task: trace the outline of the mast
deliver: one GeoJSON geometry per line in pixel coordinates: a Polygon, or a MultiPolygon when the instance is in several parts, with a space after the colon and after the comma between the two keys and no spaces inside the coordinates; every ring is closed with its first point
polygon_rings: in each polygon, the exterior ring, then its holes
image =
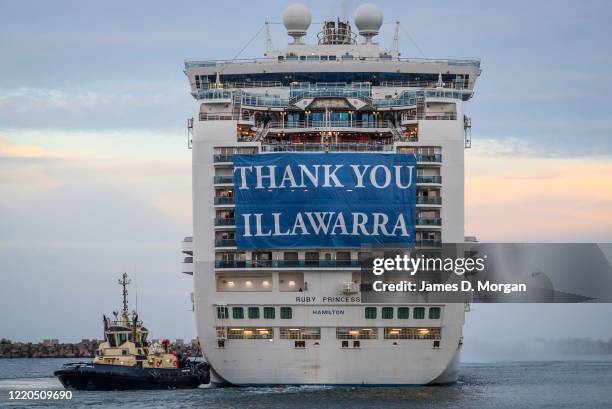
{"type": "Polygon", "coordinates": [[[121,279],[118,280],[118,284],[122,286],[123,306],[122,317],[124,322],[127,323],[129,322],[128,303],[128,292],[127,287],[131,282],[130,278],[129,280],[127,274],[127,273],[124,272],[121,279]]]}

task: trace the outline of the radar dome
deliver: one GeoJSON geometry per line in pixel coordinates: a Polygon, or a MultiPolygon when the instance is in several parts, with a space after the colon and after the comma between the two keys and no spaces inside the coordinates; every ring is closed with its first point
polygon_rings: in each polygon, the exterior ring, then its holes
{"type": "Polygon", "coordinates": [[[359,32],[362,36],[369,37],[377,35],[383,22],[383,13],[375,5],[367,3],[360,6],[357,9],[354,16],[354,22],[359,32]]]}
{"type": "Polygon", "coordinates": [[[302,4],[296,3],[288,6],[283,13],[283,23],[287,31],[290,36],[296,36],[300,37],[305,35],[311,23],[311,14],[308,8],[302,4]]]}

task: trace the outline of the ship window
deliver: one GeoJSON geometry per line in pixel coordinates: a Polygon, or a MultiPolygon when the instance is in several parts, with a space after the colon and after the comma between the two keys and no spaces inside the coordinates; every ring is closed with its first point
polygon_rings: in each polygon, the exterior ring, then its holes
{"type": "Polygon", "coordinates": [[[410,328],[406,327],[402,328],[384,328],[384,339],[410,339],[421,340],[425,339],[438,340],[441,338],[441,328],[410,328]]]}
{"type": "Polygon", "coordinates": [[[232,308],[233,318],[236,319],[243,319],[244,317],[244,311],[242,307],[234,307],[232,308]]]}
{"type": "Polygon", "coordinates": [[[291,319],[292,317],[292,308],[290,307],[281,307],[280,312],[280,318],[283,319],[291,319]]]}
{"type": "Polygon", "coordinates": [[[376,319],[377,315],[377,308],[375,307],[366,307],[365,310],[365,318],[368,319],[376,319]]]}
{"type": "Polygon", "coordinates": [[[440,340],[434,340],[433,343],[433,348],[440,348],[440,340]]]}
{"type": "Polygon", "coordinates": [[[424,307],[415,307],[413,310],[413,318],[416,319],[424,319],[425,317],[425,311],[424,307]]]}
{"type": "Polygon", "coordinates": [[[336,60],[336,56],[334,55],[330,55],[329,58],[330,61],[334,61],[336,60]]]}
{"type": "Polygon", "coordinates": [[[267,319],[275,319],[275,308],[273,307],[264,307],[264,318],[267,319]]]}
{"type": "Polygon", "coordinates": [[[429,310],[429,319],[439,319],[441,315],[441,311],[440,307],[430,307],[429,310]]]}
{"type": "Polygon", "coordinates": [[[294,345],[296,349],[297,348],[305,348],[306,346],[306,345],[305,341],[295,341],[294,345]]]}
{"type": "Polygon", "coordinates": [[[360,341],[353,341],[353,348],[360,348],[360,341]]]}
{"type": "Polygon", "coordinates": [[[398,311],[397,318],[400,319],[409,319],[409,308],[407,307],[398,307],[398,311]]]}
{"type": "Polygon", "coordinates": [[[217,315],[218,319],[225,319],[229,318],[229,312],[227,307],[223,306],[219,306],[218,308],[217,306],[217,315]]]}
{"type": "Polygon", "coordinates": [[[383,319],[393,319],[393,307],[383,307],[382,309],[382,313],[381,315],[383,319]]]}
{"type": "Polygon", "coordinates": [[[225,348],[225,340],[218,340],[217,343],[218,348],[225,348]]]}
{"type": "Polygon", "coordinates": [[[294,328],[280,327],[280,339],[295,339],[299,340],[306,339],[321,339],[321,332],[320,328],[294,328]]]}
{"type": "Polygon", "coordinates": [[[378,333],[377,328],[356,328],[347,327],[343,328],[336,328],[336,339],[378,339],[378,333]]]}
{"type": "Polygon", "coordinates": [[[341,346],[343,348],[348,348],[349,346],[349,342],[347,341],[342,341],[341,346]]]}
{"type": "Polygon", "coordinates": [[[122,345],[124,343],[128,340],[127,334],[125,333],[119,333],[118,335],[117,333],[118,341],[118,345],[122,345]]]}
{"type": "Polygon", "coordinates": [[[273,328],[228,328],[228,339],[273,339],[273,328]]]}
{"type": "Polygon", "coordinates": [[[248,310],[248,315],[249,319],[259,319],[260,317],[260,312],[259,307],[249,307],[248,310]]]}

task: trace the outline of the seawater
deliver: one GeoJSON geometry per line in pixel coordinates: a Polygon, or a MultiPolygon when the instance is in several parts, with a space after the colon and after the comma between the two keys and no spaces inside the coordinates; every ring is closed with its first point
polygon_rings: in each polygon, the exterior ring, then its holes
{"type": "Polygon", "coordinates": [[[453,386],[420,387],[328,387],[322,386],[243,388],[201,388],[193,390],[93,392],[73,391],[72,401],[38,402],[8,400],[8,390],[61,390],[61,385],[51,373],[65,362],[76,361],[61,359],[0,359],[0,407],[143,408],[306,408],[314,409],[341,408],[436,408],[490,408],[495,409],[514,408],[612,408],[612,360],[484,363],[462,363],[460,381],[453,386]]]}

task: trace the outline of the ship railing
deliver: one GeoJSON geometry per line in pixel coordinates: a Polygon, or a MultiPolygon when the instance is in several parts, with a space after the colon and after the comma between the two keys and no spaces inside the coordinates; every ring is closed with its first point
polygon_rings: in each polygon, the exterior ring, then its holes
{"type": "Polygon", "coordinates": [[[215,260],[215,268],[361,268],[361,263],[357,260],[215,260]]]}
{"type": "Polygon", "coordinates": [[[443,243],[439,240],[418,240],[418,238],[415,242],[415,246],[420,247],[441,247],[443,243]]]}
{"type": "MultiPolygon", "coordinates": [[[[372,129],[389,128],[393,126],[391,122],[382,120],[374,121],[350,120],[323,120],[307,119],[309,120],[287,121],[272,121],[268,122],[270,129],[291,129],[314,128],[361,128],[372,129]]],[[[264,123],[257,123],[256,127],[262,127],[264,123]]]]}
{"type": "Polygon", "coordinates": [[[421,175],[417,176],[417,183],[424,184],[441,184],[442,182],[442,177],[437,175],[426,176],[421,175]]]}
{"type": "Polygon", "coordinates": [[[214,198],[214,204],[217,205],[227,205],[234,204],[235,202],[235,200],[233,196],[231,197],[223,196],[219,196],[214,198]]]}
{"type": "MultiPolygon", "coordinates": [[[[286,144],[281,145],[269,144],[265,144],[261,146],[261,152],[296,152],[303,151],[307,152],[316,151],[385,151],[389,152],[394,150],[393,145],[377,144],[351,143],[332,143],[326,144],[286,144]]],[[[434,163],[442,163],[442,154],[416,154],[417,162],[434,163]]],[[[233,163],[233,155],[229,154],[223,155],[214,155],[214,163],[233,163]]],[[[234,198],[220,197],[218,199],[232,199],[234,198]]]]}
{"type": "Polygon", "coordinates": [[[269,107],[286,107],[289,105],[289,101],[290,100],[272,96],[260,95],[243,95],[241,102],[244,106],[269,107]]]}
{"type": "Polygon", "coordinates": [[[234,239],[216,239],[215,242],[215,247],[235,247],[236,245],[236,240],[234,239]]]}
{"type": "Polygon", "coordinates": [[[441,163],[442,161],[442,155],[440,154],[416,154],[417,162],[441,163]]]}
{"type": "Polygon", "coordinates": [[[372,104],[379,107],[392,106],[416,106],[417,102],[417,98],[415,97],[413,98],[398,98],[380,99],[376,99],[372,100],[372,104]]]}
{"type": "Polygon", "coordinates": [[[236,115],[232,113],[224,113],[214,114],[204,113],[200,113],[199,116],[199,120],[201,121],[224,120],[240,120],[239,115],[236,115]]]}
{"type": "Polygon", "coordinates": [[[290,97],[289,102],[293,103],[300,99],[305,98],[335,97],[354,98],[359,98],[363,97],[368,98],[372,95],[369,89],[334,88],[314,88],[306,89],[292,89],[290,92],[290,97]]]}
{"type": "Polygon", "coordinates": [[[420,120],[457,120],[457,116],[456,112],[426,112],[422,113],[403,113],[401,117],[401,122],[420,120]]]}
{"type": "MultiPolygon", "coordinates": [[[[250,81],[246,82],[224,82],[220,84],[225,89],[232,89],[255,88],[266,88],[283,87],[282,82],[278,81],[250,81]]],[[[205,85],[208,89],[218,89],[219,85],[214,82],[210,82],[205,85]]]]}
{"type": "Polygon", "coordinates": [[[341,58],[336,58],[330,59],[328,55],[321,56],[317,55],[302,59],[297,56],[282,58],[258,58],[242,59],[220,60],[184,60],[185,69],[218,67],[229,65],[269,64],[274,63],[281,64],[287,62],[296,62],[305,63],[314,62],[319,63],[322,61],[337,64],[348,62],[352,64],[356,63],[379,62],[393,61],[406,63],[423,64],[436,64],[458,66],[480,67],[481,63],[480,59],[476,58],[429,59],[425,58],[401,58],[389,56],[372,57],[354,56],[349,56],[353,58],[342,58],[345,56],[340,55],[341,58]]]}
{"type": "Polygon", "coordinates": [[[235,218],[215,218],[214,225],[217,226],[233,226],[237,223],[236,222],[235,218]]]}
{"type": "Polygon", "coordinates": [[[328,144],[311,144],[305,143],[303,144],[288,144],[276,145],[272,144],[268,145],[262,145],[261,148],[262,152],[319,152],[323,151],[342,152],[367,152],[371,151],[376,152],[393,152],[394,149],[394,145],[378,144],[348,143],[328,144]]]}
{"type": "Polygon", "coordinates": [[[233,155],[229,154],[218,154],[214,155],[214,163],[218,163],[231,162],[233,161],[233,155]]]}
{"type": "Polygon", "coordinates": [[[400,88],[437,88],[441,86],[441,88],[450,89],[468,89],[469,85],[469,81],[452,81],[442,82],[441,84],[437,81],[381,81],[380,85],[381,87],[400,88]]]}
{"type": "Polygon", "coordinates": [[[217,89],[200,89],[197,91],[196,98],[199,99],[221,99],[225,100],[233,98],[233,92],[228,90],[215,88],[217,89]]]}
{"type": "Polygon", "coordinates": [[[442,223],[441,218],[417,218],[416,220],[416,224],[420,226],[441,226],[442,223]]]}
{"type": "Polygon", "coordinates": [[[222,176],[214,176],[214,184],[224,184],[233,183],[233,176],[229,175],[224,175],[222,176]]]}
{"type": "Polygon", "coordinates": [[[441,205],[443,199],[439,196],[417,196],[417,204],[428,205],[441,205]]]}

